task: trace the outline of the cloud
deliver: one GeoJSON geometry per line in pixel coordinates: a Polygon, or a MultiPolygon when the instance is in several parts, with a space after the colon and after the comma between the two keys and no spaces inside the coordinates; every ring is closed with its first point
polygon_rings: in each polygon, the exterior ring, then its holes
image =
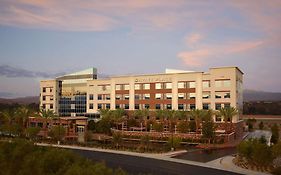
{"type": "Polygon", "coordinates": [[[18,77],[27,78],[35,78],[39,77],[46,78],[51,78],[59,76],[65,74],[63,73],[55,73],[55,74],[43,72],[35,71],[31,71],[20,68],[13,67],[8,65],[0,65],[0,76],[4,76],[10,78],[20,78],[18,77]]]}
{"type": "Polygon", "coordinates": [[[193,34],[189,35],[185,38],[185,43],[186,41],[187,46],[192,46],[200,41],[203,37],[201,34],[197,33],[191,33],[193,34]]]}
{"type": "Polygon", "coordinates": [[[231,42],[225,43],[222,45],[200,45],[199,47],[189,51],[183,51],[177,54],[177,58],[178,56],[184,63],[185,64],[192,67],[197,67],[201,66],[205,63],[206,63],[207,59],[214,59],[214,57],[222,57],[226,59],[228,55],[239,54],[244,52],[248,52],[262,45],[264,43],[261,41],[241,41],[237,42],[231,42]]]}

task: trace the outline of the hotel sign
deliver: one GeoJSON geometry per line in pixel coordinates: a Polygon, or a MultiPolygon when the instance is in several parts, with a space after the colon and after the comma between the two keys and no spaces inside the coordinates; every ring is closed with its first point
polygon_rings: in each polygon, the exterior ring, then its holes
{"type": "Polygon", "coordinates": [[[172,77],[148,77],[146,78],[137,78],[136,77],[135,82],[141,83],[146,82],[170,82],[172,81],[172,77]]]}

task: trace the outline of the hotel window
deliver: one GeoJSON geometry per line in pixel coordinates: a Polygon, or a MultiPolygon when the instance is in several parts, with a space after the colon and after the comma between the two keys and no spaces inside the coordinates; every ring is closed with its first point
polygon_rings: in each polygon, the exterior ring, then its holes
{"type": "Polygon", "coordinates": [[[145,94],[143,95],[144,99],[148,100],[146,99],[150,99],[150,94],[145,94]]]}
{"type": "Polygon", "coordinates": [[[155,99],[162,99],[162,94],[158,93],[155,94],[155,99]]]}
{"type": "Polygon", "coordinates": [[[135,104],[135,109],[140,109],[140,105],[139,104],[135,104]]]}
{"type": "Polygon", "coordinates": [[[98,100],[102,100],[102,95],[100,93],[98,96],[98,100]]]}
{"type": "Polygon", "coordinates": [[[225,92],[224,94],[224,98],[230,98],[230,92],[225,92]]]}
{"type": "Polygon", "coordinates": [[[186,87],[186,82],[178,82],[178,88],[181,89],[186,87]]]}
{"type": "Polygon", "coordinates": [[[46,105],[44,103],[42,106],[43,109],[46,109],[46,105]]]}
{"type": "Polygon", "coordinates": [[[184,93],[178,93],[178,99],[185,99],[186,94],[184,93]]]}
{"type": "Polygon", "coordinates": [[[165,89],[172,89],[172,83],[170,82],[166,83],[165,84],[165,89]]]}
{"type": "Polygon", "coordinates": [[[230,80],[224,80],[223,82],[223,86],[226,87],[230,87],[231,85],[230,80]]]}
{"type": "Polygon", "coordinates": [[[216,103],[215,105],[215,109],[218,110],[222,109],[221,108],[221,104],[220,103],[216,103]]]}
{"type": "Polygon", "coordinates": [[[162,83],[156,83],[155,85],[155,89],[162,89],[162,83]]]}
{"type": "Polygon", "coordinates": [[[50,104],[50,109],[53,109],[53,104],[50,104]]]}
{"type": "Polygon", "coordinates": [[[52,92],[53,88],[50,88],[50,92],[52,92]]]}
{"type": "Polygon", "coordinates": [[[110,104],[106,104],[106,109],[110,109],[110,104]]]}
{"type": "Polygon", "coordinates": [[[140,90],[141,88],[141,84],[135,84],[134,87],[135,90],[140,90]]]}
{"type": "Polygon", "coordinates": [[[208,103],[203,103],[203,109],[205,110],[209,110],[210,108],[210,104],[208,103]]]}
{"type": "Polygon", "coordinates": [[[172,94],[170,93],[166,93],[166,99],[172,99],[172,94]]]}
{"type": "Polygon", "coordinates": [[[166,104],[166,109],[172,109],[172,105],[170,104],[166,104]]]}
{"type": "Polygon", "coordinates": [[[230,103],[225,103],[224,106],[224,108],[230,108],[230,103]]]}
{"type": "Polygon", "coordinates": [[[106,94],[105,97],[106,100],[110,100],[110,94],[106,94]]]}
{"type": "Polygon", "coordinates": [[[218,87],[222,87],[222,80],[215,80],[215,87],[220,88],[218,87]]]}
{"type": "Polygon", "coordinates": [[[196,83],[194,82],[189,82],[188,81],[189,85],[188,87],[191,88],[195,88],[196,87],[196,83]]]}
{"type": "Polygon", "coordinates": [[[122,95],[120,94],[116,94],[115,97],[116,100],[121,100],[122,99],[122,95]]]}
{"type": "Polygon", "coordinates": [[[124,90],[130,90],[130,85],[129,84],[125,84],[124,86],[124,90]]]}
{"type": "Polygon", "coordinates": [[[98,109],[102,109],[102,104],[98,104],[98,109]]]}
{"type": "Polygon", "coordinates": [[[221,93],[217,92],[215,94],[215,98],[218,99],[222,98],[221,93]]]}
{"type": "Polygon", "coordinates": [[[161,109],[161,104],[156,104],[155,107],[155,109],[161,109]]]}
{"type": "Polygon", "coordinates": [[[140,100],[140,94],[135,94],[135,100],[140,100]]]}
{"type": "Polygon", "coordinates": [[[150,107],[150,105],[149,104],[145,104],[144,107],[145,109],[149,109],[150,107]]]}
{"type": "Polygon", "coordinates": [[[50,100],[53,101],[53,96],[50,96],[50,100]]]}
{"type": "Polygon", "coordinates": [[[129,94],[124,94],[124,98],[125,100],[129,100],[129,94]]]}
{"type": "Polygon", "coordinates": [[[222,117],[220,115],[216,115],[215,118],[216,122],[221,122],[222,121],[222,117]]]}
{"type": "Polygon", "coordinates": [[[94,99],[94,95],[93,94],[89,94],[89,100],[93,100],[94,99]]]}
{"type": "Polygon", "coordinates": [[[125,104],[124,109],[129,109],[129,104],[125,104]]]}
{"type": "Polygon", "coordinates": [[[44,102],[46,100],[46,96],[45,96],[42,97],[44,102]]]}
{"type": "Polygon", "coordinates": [[[208,99],[212,97],[211,96],[210,92],[203,92],[202,95],[203,100],[204,99],[208,99]]]}
{"type": "Polygon", "coordinates": [[[150,89],[150,84],[143,84],[143,89],[147,90],[150,89]]]}
{"type": "Polygon", "coordinates": [[[191,110],[196,109],[196,105],[194,104],[189,104],[189,109],[191,110]]]}
{"type": "Polygon", "coordinates": [[[188,95],[188,99],[195,99],[196,98],[196,94],[194,93],[189,93],[188,95]]]}
{"type": "Polygon", "coordinates": [[[46,92],[46,88],[44,86],[42,91],[45,92],[46,92]]]}
{"type": "Polygon", "coordinates": [[[89,109],[93,109],[93,103],[90,103],[89,105],[89,109]]]}
{"type": "Polygon", "coordinates": [[[122,85],[115,85],[115,90],[122,90],[122,85]]]}
{"type": "Polygon", "coordinates": [[[204,89],[205,88],[209,88],[210,86],[210,81],[203,81],[202,85],[204,89]]]}
{"type": "Polygon", "coordinates": [[[115,107],[115,109],[120,109],[120,104],[116,104],[115,107]]]}
{"type": "Polygon", "coordinates": [[[178,110],[184,110],[184,104],[178,104],[178,110]]]}

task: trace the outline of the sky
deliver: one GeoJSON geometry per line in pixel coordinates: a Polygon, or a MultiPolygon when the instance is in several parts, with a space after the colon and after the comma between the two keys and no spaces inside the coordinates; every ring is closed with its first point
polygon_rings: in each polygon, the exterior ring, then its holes
{"type": "Polygon", "coordinates": [[[96,67],[100,75],[140,74],[159,73],[164,72],[166,68],[200,71],[208,71],[209,67],[238,66],[244,73],[244,88],[248,89],[275,92],[281,92],[281,80],[280,76],[281,54],[281,0],[237,0],[233,1],[227,0],[95,0],[0,0],[0,97],[10,98],[39,95],[39,81],[45,79],[51,79],[59,75],[78,71],[92,67],[96,67]]]}

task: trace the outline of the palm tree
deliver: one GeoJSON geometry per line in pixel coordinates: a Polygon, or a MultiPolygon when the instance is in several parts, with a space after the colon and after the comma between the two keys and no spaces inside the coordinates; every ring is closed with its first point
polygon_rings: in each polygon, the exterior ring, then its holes
{"type": "Polygon", "coordinates": [[[196,133],[198,133],[199,127],[201,121],[203,116],[204,116],[204,110],[200,109],[193,109],[190,113],[191,117],[193,117],[195,121],[196,127],[196,133]]]}
{"type": "Polygon", "coordinates": [[[15,132],[16,127],[15,129],[14,127],[17,115],[16,110],[14,109],[7,109],[5,110],[1,113],[3,117],[4,123],[4,130],[6,130],[11,137],[13,131],[15,132]]]}
{"type": "Polygon", "coordinates": [[[238,114],[238,110],[237,109],[233,107],[228,107],[230,108],[222,108],[219,110],[219,114],[222,118],[223,116],[224,122],[227,122],[229,120],[231,124],[232,122],[232,118],[236,115],[238,114]]]}
{"type": "Polygon", "coordinates": [[[46,118],[44,119],[49,119],[58,118],[58,116],[54,111],[47,109],[49,110],[41,109],[40,109],[39,113],[39,117],[46,118]]]}
{"type": "Polygon", "coordinates": [[[34,115],[34,113],[31,109],[26,106],[21,106],[23,107],[19,107],[16,112],[18,116],[19,121],[21,124],[21,126],[24,132],[25,132],[27,128],[29,116],[30,117],[34,115]]]}

